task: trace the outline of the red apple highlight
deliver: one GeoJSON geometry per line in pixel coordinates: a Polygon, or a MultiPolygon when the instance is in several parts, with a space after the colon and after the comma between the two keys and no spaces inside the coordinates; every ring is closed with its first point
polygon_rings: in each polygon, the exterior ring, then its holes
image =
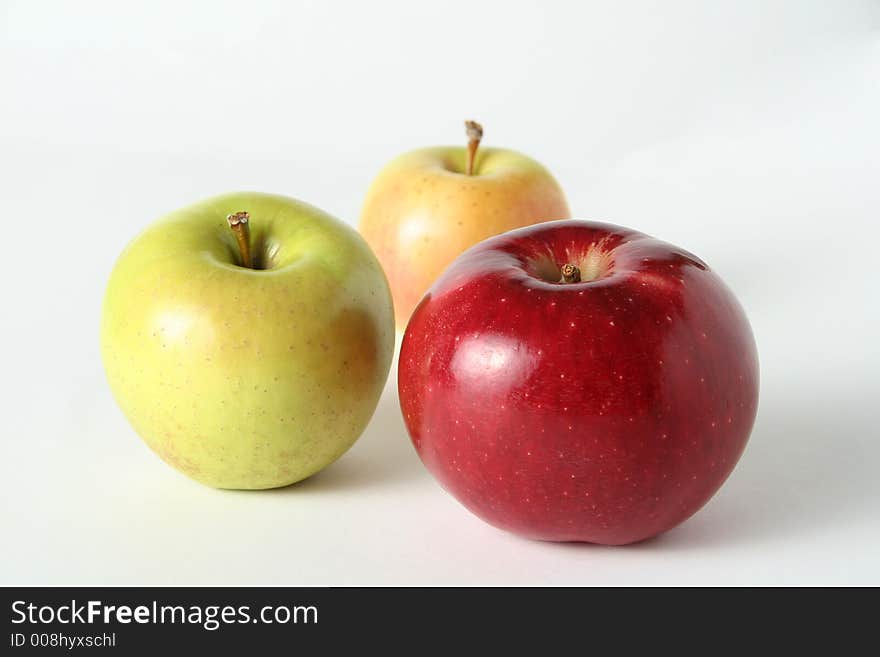
{"type": "Polygon", "coordinates": [[[697,256],[626,227],[567,219],[515,230],[482,242],[459,257],[436,282],[414,312],[405,333],[399,363],[399,394],[405,421],[415,447],[427,468],[462,504],[489,523],[524,536],[546,540],[622,544],[643,540],[678,525],[702,507],[721,486],[742,454],[754,422],[758,396],[758,363],[754,338],[741,306],[719,277],[697,256]]]}

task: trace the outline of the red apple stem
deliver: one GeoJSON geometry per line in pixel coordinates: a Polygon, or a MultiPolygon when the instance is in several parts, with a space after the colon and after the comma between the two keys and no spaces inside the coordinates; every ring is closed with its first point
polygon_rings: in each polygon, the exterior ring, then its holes
{"type": "Polygon", "coordinates": [[[240,211],[228,215],[227,218],[228,223],[236,238],[240,252],[242,265],[247,268],[252,268],[252,262],[250,246],[249,217],[249,213],[245,211],[240,211]]]}
{"type": "Polygon", "coordinates": [[[581,281],[581,273],[579,268],[572,264],[564,264],[560,270],[562,278],[561,282],[566,283],[577,283],[581,281]]]}
{"type": "Polygon", "coordinates": [[[467,153],[467,159],[466,174],[469,176],[473,175],[474,166],[477,150],[483,135],[483,127],[478,123],[471,120],[465,121],[466,133],[468,138],[467,153]]]}

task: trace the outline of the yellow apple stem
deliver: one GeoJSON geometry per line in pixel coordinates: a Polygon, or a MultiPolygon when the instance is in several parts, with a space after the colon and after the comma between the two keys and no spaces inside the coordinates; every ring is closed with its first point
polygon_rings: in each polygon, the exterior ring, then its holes
{"type": "Polygon", "coordinates": [[[466,174],[469,176],[473,174],[476,153],[483,135],[483,129],[481,125],[475,121],[465,120],[466,134],[468,138],[467,155],[467,161],[466,174]]]}
{"type": "Polygon", "coordinates": [[[568,283],[576,283],[581,281],[581,274],[580,270],[577,266],[570,264],[565,264],[560,269],[562,280],[561,282],[568,283]]]}
{"type": "Polygon", "coordinates": [[[241,255],[241,260],[244,267],[252,268],[252,263],[250,245],[249,220],[249,213],[245,211],[240,211],[228,215],[227,220],[230,227],[236,237],[241,255]]]}

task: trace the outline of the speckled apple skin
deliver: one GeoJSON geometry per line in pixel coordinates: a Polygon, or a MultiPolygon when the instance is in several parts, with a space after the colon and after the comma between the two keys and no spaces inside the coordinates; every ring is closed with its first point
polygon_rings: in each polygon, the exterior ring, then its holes
{"type": "Polygon", "coordinates": [[[644,540],[678,525],[704,505],[725,481],[745,448],[756,414],[759,380],[756,344],[742,308],[720,278],[694,255],[634,231],[607,224],[573,220],[542,224],[489,239],[462,255],[435,284],[414,313],[403,340],[399,364],[399,394],[407,429],[423,462],[445,488],[474,513],[494,525],[527,537],[547,540],[623,544],[644,540]],[[588,253],[604,255],[604,276],[589,282],[559,284],[536,278],[528,263],[547,254],[559,264],[582,261],[588,253]]]}
{"type": "Polygon", "coordinates": [[[361,215],[360,230],[377,255],[388,277],[394,300],[398,328],[403,330],[413,310],[430,286],[453,260],[468,248],[491,236],[544,220],[569,218],[570,214],[565,197],[556,180],[541,164],[522,154],[505,149],[482,148],[478,151],[473,176],[464,175],[466,152],[465,147],[435,147],[410,152],[395,159],[380,173],[370,188],[361,215]]]}
{"type": "Polygon", "coordinates": [[[368,246],[354,230],[320,210],[290,198],[242,192],[213,198],[175,212],[149,227],[123,251],[113,270],[105,293],[101,322],[101,351],[110,387],[125,415],[140,436],[165,462],[206,485],[222,488],[259,489],[289,485],[319,471],[344,453],[359,437],[375,409],[390,368],[395,338],[391,297],[384,274],[368,246]],[[238,248],[225,218],[229,212],[249,211],[252,242],[258,252],[270,254],[273,268],[259,271],[238,266],[238,248]]]}

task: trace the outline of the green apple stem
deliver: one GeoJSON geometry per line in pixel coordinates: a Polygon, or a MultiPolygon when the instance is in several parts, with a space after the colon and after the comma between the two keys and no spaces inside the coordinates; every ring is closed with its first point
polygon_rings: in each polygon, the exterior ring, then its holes
{"type": "Polygon", "coordinates": [[[466,134],[468,138],[467,153],[467,159],[466,174],[469,176],[473,175],[474,166],[477,150],[483,135],[483,129],[481,125],[475,121],[465,120],[466,134]]]}
{"type": "Polygon", "coordinates": [[[250,244],[249,219],[249,213],[245,211],[241,211],[227,215],[227,221],[237,240],[241,256],[241,260],[244,267],[252,268],[252,262],[250,244]]]}
{"type": "Polygon", "coordinates": [[[581,281],[581,274],[580,270],[577,266],[570,264],[565,264],[560,269],[562,280],[561,282],[568,283],[577,283],[581,281]]]}

